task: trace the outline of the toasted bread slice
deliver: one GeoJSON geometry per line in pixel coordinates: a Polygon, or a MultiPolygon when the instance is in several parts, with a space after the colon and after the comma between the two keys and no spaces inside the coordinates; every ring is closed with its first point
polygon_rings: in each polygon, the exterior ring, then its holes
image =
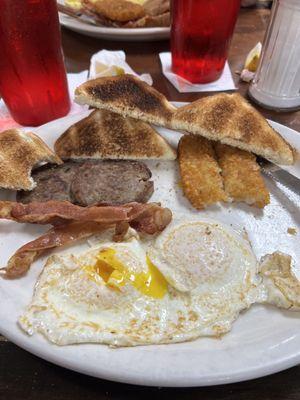
{"type": "Polygon", "coordinates": [[[289,165],[294,163],[294,156],[292,147],[271,127],[263,116],[257,111],[244,99],[238,94],[223,94],[203,98],[183,107],[179,108],[173,115],[172,122],[172,128],[203,136],[209,139],[221,142],[259,155],[275,163],[289,165]]]}
{"type": "Polygon", "coordinates": [[[221,201],[227,201],[227,196],[223,188],[222,178],[220,174],[221,170],[215,158],[215,153],[212,145],[210,141],[204,138],[191,135],[185,135],[180,140],[178,150],[179,164],[183,190],[185,195],[196,209],[202,209],[211,204],[221,201]]]}
{"type": "Polygon", "coordinates": [[[78,87],[75,91],[75,101],[80,104],[87,104],[93,107],[104,109],[123,115],[125,117],[130,117],[138,119],[161,126],[170,126],[170,121],[173,114],[176,109],[163,95],[143,81],[132,75],[127,74],[113,77],[104,77],[88,81],[78,87]]]}
{"type": "Polygon", "coordinates": [[[32,190],[36,185],[31,176],[32,168],[40,164],[47,162],[57,164],[61,164],[62,162],[60,158],[52,152],[42,140],[32,132],[23,132],[18,129],[12,129],[0,133],[0,187],[15,190],[32,190]]]}
{"type": "Polygon", "coordinates": [[[225,192],[232,200],[237,201],[245,202],[250,205],[254,205],[260,208],[262,208],[270,202],[270,195],[268,190],[265,185],[264,180],[260,172],[260,168],[256,161],[256,157],[251,153],[226,145],[219,143],[215,143],[215,149],[218,161],[222,171],[221,173],[223,178],[225,192]]]}
{"type": "Polygon", "coordinates": [[[176,159],[176,153],[173,149],[151,126],[144,122],[129,118],[125,118],[120,115],[104,110],[95,110],[87,117],[72,126],[58,138],[54,147],[57,154],[63,159],[72,159],[72,160],[89,158],[96,159],[123,159],[132,160],[151,159],[172,160],[176,159]]]}

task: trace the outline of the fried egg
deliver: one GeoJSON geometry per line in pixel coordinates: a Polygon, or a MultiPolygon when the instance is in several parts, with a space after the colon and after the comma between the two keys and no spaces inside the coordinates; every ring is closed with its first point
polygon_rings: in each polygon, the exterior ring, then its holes
{"type": "Polygon", "coordinates": [[[263,280],[263,297],[262,302],[274,305],[281,308],[297,311],[300,311],[300,285],[299,274],[297,274],[293,265],[292,258],[288,255],[277,251],[272,254],[269,254],[263,257],[260,262],[259,269],[260,274],[263,280]]]}
{"type": "Polygon", "coordinates": [[[197,288],[201,289],[208,288],[208,290],[227,284],[238,282],[243,282],[246,273],[252,276],[256,274],[256,259],[251,249],[249,242],[236,234],[234,230],[215,221],[206,219],[201,221],[197,220],[184,222],[184,218],[175,219],[168,228],[161,234],[150,248],[148,252],[152,262],[156,265],[166,278],[171,285],[178,290],[186,292],[197,288]]]}
{"type": "MultiPolygon", "coordinates": [[[[228,332],[241,311],[248,308],[255,302],[274,302],[271,288],[275,287],[269,273],[272,267],[265,265],[258,274],[258,264],[247,239],[236,232],[230,227],[213,220],[199,219],[189,219],[185,215],[173,220],[163,233],[153,239],[132,236],[120,243],[113,243],[106,233],[95,237],[91,243],[91,248],[79,255],[54,255],[49,258],[38,280],[32,301],[19,320],[20,327],[30,335],[36,332],[43,334],[50,341],[59,345],[89,342],[107,344],[113,346],[131,346],[147,344],[173,343],[191,340],[204,336],[218,337],[228,332]]],[[[286,279],[284,288],[299,293],[299,282],[294,276],[293,288],[286,279]]],[[[282,291],[282,286],[277,284],[276,290],[282,291]]],[[[290,294],[289,301],[295,298],[290,294]]]]}

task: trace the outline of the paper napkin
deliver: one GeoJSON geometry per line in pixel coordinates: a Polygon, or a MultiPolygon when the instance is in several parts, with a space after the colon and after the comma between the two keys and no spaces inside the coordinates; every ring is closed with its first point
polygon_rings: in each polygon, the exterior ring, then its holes
{"type": "Polygon", "coordinates": [[[126,57],[124,51],[115,51],[101,50],[92,56],[90,64],[89,79],[93,79],[97,77],[106,76],[119,75],[122,73],[126,73],[134,75],[138,77],[150,85],[152,85],[153,82],[150,74],[145,74],[139,75],[130,67],[126,61],[126,57]]]}
{"type": "MultiPolygon", "coordinates": [[[[71,107],[70,111],[68,115],[72,115],[80,113],[84,110],[88,109],[88,106],[84,106],[74,103],[74,92],[76,87],[83,83],[87,80],[88,72],[87,70],[77,73],[71,73],[67,74],[68,84],[71,101],[71,107]]],[[[3,98],[0,101],[0,132],[12,128],[20,127],[20,125],[13,119],[4,103],[3,98]]],[[[36,128],[32,128],[33,130],[36,128]]],[[[31,127],[26,127],[29,128],[31,127]]]]}
{"type": "Polygon", "coordinates": [[[162,71],[165,76],[173,85],[180,93],[195,92],[221,91],[233,90],[236,89],[229,66],[227,61],[222,74],[220,78],[216,81],[211,83],[205,84],[194,84],[179,76],[172,72],[171,67],[171,52],[165,52],[159,54],[162,66],[162,71]]]}

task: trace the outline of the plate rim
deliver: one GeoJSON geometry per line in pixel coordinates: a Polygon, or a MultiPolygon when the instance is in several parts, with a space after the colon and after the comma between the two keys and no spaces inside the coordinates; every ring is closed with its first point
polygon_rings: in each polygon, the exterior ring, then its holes
{"type": "MultiPolygon", "coordinates": [[[[300,351],[296,354],[290,357],[279,359],[275,362],[273,360],[266,364],[257,368],[253,368],[246,370],[240,370],[239,372],[229,375],[225,374],[216,378],[203,378],[200,383],[197,377],[183,383],[178,379],[177,381],[166,379],[153,380],[144,376],[126,377],[120,375],[116,373],[101,371],[101,374],[95,372],[95,370],[88,368],[83,368],[78,365],[66,362],[66,358],[63,356],[51,355],[51,349],[46,350],[46,354],[37,352],[38,350],[26,344],[26,340],[18,339],[13,333],[12,338],[10,338],[4,334],[10,341],[22,349],[44,360],[60,367],[68,369],[72,371],[96,378],[119,383],[141,386],[158,387],[182,388],[195,387],[214,386],[237,383],[260,378],[280,372],[300,364],[300,351]]],[[[0,330],[2,325],[0,321],[0,330]]]]}
{"type": "Polygon", "coordinates": [[[60,24],[70,29],[77,29],[83,32],[98,33],[104,35],[112,35],[110,36],[124,35],[129,37],[135,35],[146,36],[150,34],[169,34],[170,30],[170,27],[157,27],[135,28],[120,28],[100,26],[86,24],[70,16],[66,16],[59,12],[59,18],[60,24]]]}

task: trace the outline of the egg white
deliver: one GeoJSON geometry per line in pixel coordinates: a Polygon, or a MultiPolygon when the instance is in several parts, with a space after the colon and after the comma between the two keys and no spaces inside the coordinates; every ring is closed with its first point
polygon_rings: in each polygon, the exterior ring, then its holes
{"type": "Polygon", "coordinates": [[[128,237],[123,243],[115,243],[110,240],[107,233],[98,236],[92,242],[92,248],[78,256],[70,255],[55,255],[49,258],[37,283],[32,302],[19,320],[20,325],[28,334],[41,333],[52,342],[61,345],[90,342],[108,344],[112,346],[132,346],[146,344],[175,343],[195,339],[202,336],[219,336],[229,331],[234,321],[242,310],[249,308],[254,302],[267,302],[270,291],[257,271],[257,263],[248,241],[229,227],[213,220],[199,219],[190,219],[185,216],[177,218],[155,239],[141,239],[137,237],[128,237]],[[167,289],[163,298],[155,298],[140,291],[129,281],[116,289],[107,285],[100,275],[90,276],[85,267],[95,264],[99,250],[111,247],[125,266],[136,274],[149,271],[146,261],[147,256],[158,270],[165,276],[167,289]]]}
{"type": "Polygon", "coordinates": [[[256,260],[248,241],[241,237],[231,228],[211,219],[187,219],[184,215],[174,219],[169,226],[157,239],[150,247],[148,251],[149,256],[154,264],[158,267],[172,286],[181,291],[189,291],[198,287],[211,289],[212,287],[221,286],[227,282],[231,282],[243,281],[245,274],[250,274],[251,277],[257,273],[256,260]]]}

